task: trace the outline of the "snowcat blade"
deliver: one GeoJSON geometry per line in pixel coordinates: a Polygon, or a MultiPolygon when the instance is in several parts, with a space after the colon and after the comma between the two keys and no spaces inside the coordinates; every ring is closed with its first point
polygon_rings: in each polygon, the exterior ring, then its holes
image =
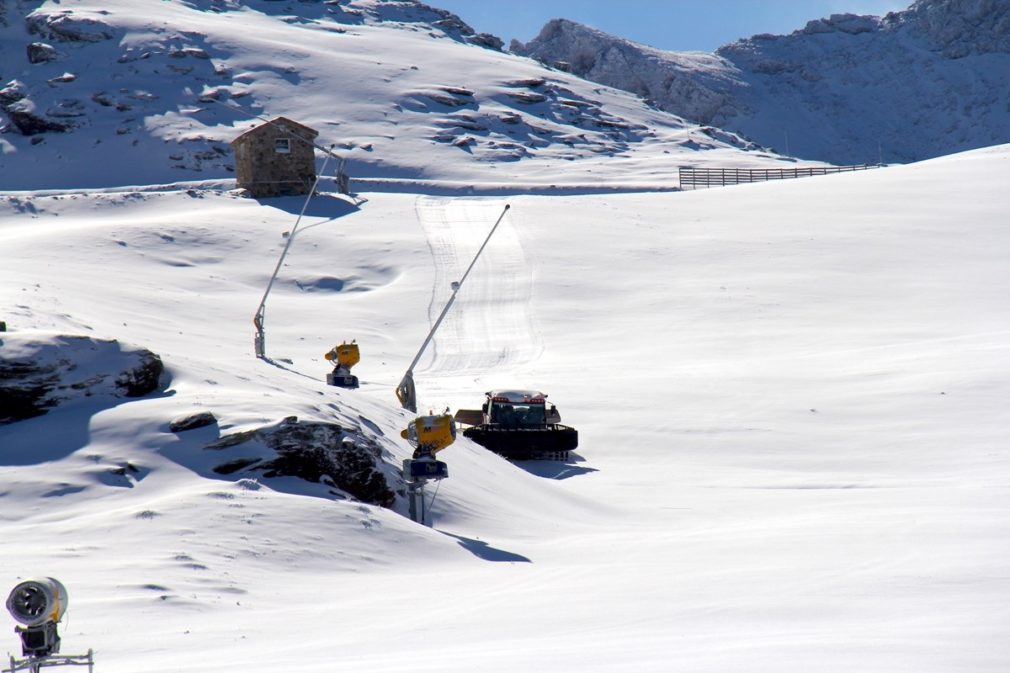
{"type": "Polygon", "coordinates": [[[516,460],[555,459],[559,456],[566,456],[568,452],[578,447],[578,434],[576,429],[566,426],[538,429],[511,429],[482,425],[465,429],[463,435],[484,447],[506,458],[516,460]]]}

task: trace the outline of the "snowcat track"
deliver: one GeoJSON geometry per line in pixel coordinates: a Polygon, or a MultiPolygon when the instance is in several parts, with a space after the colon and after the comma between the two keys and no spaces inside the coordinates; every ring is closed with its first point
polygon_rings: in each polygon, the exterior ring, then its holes
{"type": "Polygon", "coordinates": [[[569,451],[578,447],[578,433],[576,429],[566,426],[556,425],[545,428],[505,428],[498,426],[490,426],[486,424],[465,429],[463,435],[484,447],[506,458],[514,460],[567,460],[569,451]]]}

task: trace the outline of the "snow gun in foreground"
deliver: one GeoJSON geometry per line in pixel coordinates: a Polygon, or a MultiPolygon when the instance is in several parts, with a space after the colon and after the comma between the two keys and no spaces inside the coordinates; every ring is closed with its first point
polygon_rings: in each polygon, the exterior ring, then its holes
{"type": "Polygon", "coordinates": [[[560,424],[561,418],[555,406],[546,404],[546,395],[540,392],[507,390],[488,392],[481,410],[458,410],[455,415],[455,420],[462,425],[470,426],[463,431],[464,436],[492,451],[507,458],[517,460],[568,460],[570,451],[578,447],[578,434],[576,429],[560,424]]]}

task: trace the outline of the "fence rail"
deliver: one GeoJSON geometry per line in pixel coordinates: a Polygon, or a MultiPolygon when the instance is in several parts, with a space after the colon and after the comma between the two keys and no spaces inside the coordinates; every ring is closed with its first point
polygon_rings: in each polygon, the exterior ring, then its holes
{"type": "Polygon", "coordinates": [[[680,189],[692,189],[731,185],[823,175],[872,169],[879,166],[865,165],[818,167],[779,169],[700,168],[679,168],[680,189]]]}

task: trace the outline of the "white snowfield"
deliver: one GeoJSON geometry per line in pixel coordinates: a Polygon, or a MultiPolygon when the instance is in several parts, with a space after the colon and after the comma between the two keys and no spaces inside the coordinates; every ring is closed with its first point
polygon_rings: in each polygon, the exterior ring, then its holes
{"type": "MultiPolygon", "coordinates": [[[[110,33],[100,42],[52,42],[60,58],[28,66],[22,3],[6,3],[0,45],[38,112],[81,113],[68,133],[0,137],[0,316],[0,356],[31,338],[48,354],[63,334],[115,340],[162,356],[165,390],[136,400],[96,396],[0,428],[0,594],[28,576],[55,576],[69,589],[69,610],[61,625],[64,654],[95,650],[97,673],[435,672],[572,673],[1005,673],[1010,667],[1010,456],[1010,229],[1010,144],[912,165],[857,173],[682,193],[672,191],[679,166],[792,167],[795,163],[651,108],[636,98],[517,57],[463,43],[433,23],[432,10],[394,2],[48,0],[37,7],[58,26],[110,33]],[[511,206],[415,373],[421,413],[477,407],[489,389],[542,389],[581,436],[575,461],[511,464],[461,437],[439,456],[450,468],[434,495],[432,529],[410,522],[402,498],[392,510],[369,506],[298,479],[215,474],[225,453],[204,447],[225,435],[297,418],[339,423],[383,449],[388,474],[412,451],[398,434],[414,416],[398,408],[393,392],[458,279],[506,204],[511,206]],[[289,116],[320,130],[319,142],[348,160],[355,200],[326,192],[310,202],[266,306],[266,362],[253,357],[253,316],[304,201],[299,197],[253,201],[233,191],[229,142],[255,122],[247,114],[289,116]],[[327,350],[351,338],[361,345],[358,391],[325,386],[327,350]],[[168,424],[198,411],[212,411],[219,424],[174,434],[168,424]],[[208,100],[209,95],[245,111],[243,117],[208,100]]],[[[0,615],[0,652],[21,653],[12,622],[0,615]]]]}
{"type": "Polygon", "coordinates": [[[158,352],[168,368],[168,392],[110,407],[81,404],[0,428],[1,576],[12,588],[23,577],[51,574],[68,586],[71,604],[61,629],[65,654],[94,648],[99,673],[330,671],[740,673],[824,672],[1004,673],[1010,665],[1010,459],[1006,451],[1010,425],[1010,231],[1007,227],[1010,145],[915,164],[861,173],[680,193],[475,198],[365,192],[357,205],[325,193],[311,203],[266,308],[267,362],[253,358],[251,318],[302,202],[297,198],[254,201],[217,189],[19,193],[0,196],[0,305],[10,329],[111,337],[158,352]],[[451,468],[433,503],[434,527],[426,529],[394,511],[326,497],[303,482],[215,476],[214,427],[174,434],[168,421],[198,410],[214,411],[224,433],[296,416],[358,426],[401,460],[411,451],[398,434],[411,416],[397,407],[393,391],[456,279],[506,203],[512,206],[415,376],[422,409],[473,408],[491,388],[542,388],[581,435],[575,463],[512,464],[461,438],[440,456],[451,468]],[[351,337],[361,345],[360,390],[327,388],[325,351],[351,337]]]}

